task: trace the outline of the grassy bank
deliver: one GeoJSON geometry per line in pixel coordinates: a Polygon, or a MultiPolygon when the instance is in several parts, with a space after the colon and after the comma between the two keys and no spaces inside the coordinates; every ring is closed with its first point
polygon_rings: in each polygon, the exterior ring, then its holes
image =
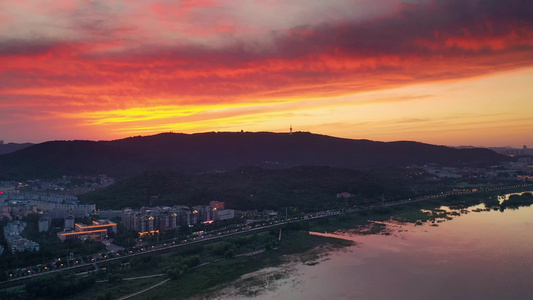
{"type": "Polygon", "coordinates": [[[132,299],[182,299],[194,296],[203,296],[207,297],[216,291],[208,289],[236,280],[242,275],[262,269],[266,267],[278,266],[295,259],[305,263],[312,262],[318,255],[311,250],[316,250],[326,246],[331,247],[343,247],[351,244],[351,242],[335,239],[308,235],[305,224],[299,224],[282,230],[282,241],[278,242],[279,230],[235,238],[229,238],[222,242],[200,246],[195,246],[185,249],[161,255],[148,256],[132,259],[125,259],[120,263],[108,266],[106,271],[100,271],[99,278],[104,279],[109,279],[113,282],[99,283],[79,294],[73,296],[68,299],[94,299],[98,296],[102,299],[116,299],[151,286],[170,277],[173,279],[154,289],[132,299]],[[166,274],[161,277],[132,280],[125,279],[145,276],[154,274],[166,274]]]}
{"type": "MultiPolygon", "coordinates": [[[[350,230],[355,229],[360,234],[370,234],[385,233],[386,226],[379,222],[392,221],[411,223],[421,225],[425,223],[430,223],[435,224],[446,220],[450,220],[458,216],[467,208],[483,204],[483,209],[490,210],[502,210],[508,208],[515,208],[521,205],[529,205],[533,200],[533,196],[527,193],[522,196],[511,196],[509,200],[500,204],[496,196],[502,194],[501,190],[500,192],[487,192],[464,195],[456,195],[422,201],[387,207],[380,207],[351,214],[344,214],[318,220],[314,222],[310,223],[310,230],[321,232],[333,232],[339,230],[350,230]],[[440,208],[444,206],[450,208],[450,210],[444,210],[440,208]]],[[[530,186],[529,188],[521,188],[514,190],[504,192],[507,193],[518,193],[531,190],[530,186]]]]}
{"type": "Polygon", "coordinates": [[[293,259],[296,259],[302,262],[308,262],[316,257],[313,253],[309,253],[311,250],[326,246],[337,247],[343,247],[351,244],[350,242],[336,239],[313,236],[309,235],[306,231],[296,230],[287,230],[283,232],[284,237],[278,248],[267,251],[257,255],[224,260],[192,271],[186,276],[170,282],[148,294],[137,297],[134,299],[181,299],[193,296],[205,297],[209,298],[216,290],[209,290],[214,287],[237,280],[240,276],[268,267],[277,266],[281,264],[286,263],[293,259]]]}

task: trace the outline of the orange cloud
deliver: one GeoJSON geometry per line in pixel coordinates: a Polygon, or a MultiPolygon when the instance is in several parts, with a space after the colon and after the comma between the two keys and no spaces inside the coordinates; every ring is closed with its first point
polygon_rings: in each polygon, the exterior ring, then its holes
{"type": "MultiPolygon", "coordinates": [[[[501,1],[432,1],[419,5],[398,5],[394,13],[370,19],[344,19],[318,24],[312,19],[305,24],[282,31],[260,32],[261,38],[242,37],[262,24],[242,25],[235,14],[226,13],[217,18],[211,18],[220,1],[191,1],[178,4],[157,3],[150,6],[148,14],[141,14],[143,6],[130,7],[131,13],[115,21],[109,16],[122,16],[117,9],[91,4],[92,15],[64,1],[53,11],[74,21],[72,27],[80,36],[61,39],[53,38],[20,38],[0,39],[0,104],[5,114],[31,108],[40,112],[39,119],[58,117],[85,126],[136,126],[135,131],[171,127],[188,118],[200,126],[214,125],[208,118],[230,119],[236,123],[257,120],[259,116],[277,118],[287,117],[290,112],[279,105],[326,98],[332,98],[429,82],[454,81],[533,65],[533,27],[531,6],[524,1],[514,0],[504,5],[501,1]],[[245,112],[253,106],[267,110],[239,116],[226,110],[242,107],[245,112]],[[133,26],[131,20],[136,18],[142,26],[133,26]],[[173,40],[172,35],[187,38],[173,40]],[[152,14],[156,16],[155,21],[147,18],[152,14]]],[[[0,19],[11,25],[12,18],[0,15],[0,19]]]]}

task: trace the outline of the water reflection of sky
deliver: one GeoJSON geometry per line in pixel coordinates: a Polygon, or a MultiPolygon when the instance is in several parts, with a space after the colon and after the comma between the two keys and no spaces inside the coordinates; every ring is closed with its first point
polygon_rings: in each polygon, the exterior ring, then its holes
{"type": "Polygon", "coordinates": [[[275,291],[271,291],[254,299],[533,299],[533,207],[525,207],[517,210],[471,212],[442,223],[435,227],[426,224],[422,226],[407,225],[395,228],[390,236],[374,235],[353,237],[359,244],[344,251],[330,253],[330,259],[314,266],[300,265],[294,275],[293,283],[288,281],[275,291]]]}

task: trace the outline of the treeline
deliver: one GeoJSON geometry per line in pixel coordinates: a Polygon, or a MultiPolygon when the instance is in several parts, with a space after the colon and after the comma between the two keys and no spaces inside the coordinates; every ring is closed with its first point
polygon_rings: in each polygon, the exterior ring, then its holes
{"type": "Polygon", "coordinates": [[[533,193],[524,193],[520,195],[516,194],[514,195],[510,195],[508,199],[502,202],[500,206],[502,211],[508,208],[515,209],[520,207],[529,206],[533,204],[533,193]]]}
{"type": "Polygon", "coordinates": [[[0,299],[7,300],[19,300],[42,299],[56,299],[69,297],[82,292],[92,286],[95,282],[95,276],[79,277],[72,274],[65,274],[62,272],[58,272],[58,273],[36,277],[29,280],[25,286],[24,291],[16,290],[8,290],[0,291],[0,299]]]}
{"type": "Polygon", "coordinates": [[[185,258],[176,263],[174,263],[167,269],[166,273],[169,278],[175,279],[177,278],[192,268],[199,265],[200,263],[200,257],[198,256],[194,256],[186,258],[185,258]]]}
{"type": "Polygon", "coordinates": [[[27,293],[37,298],[52,299],[61,298],[73,295],[82,291],[92,286],[95,282],[95,278],[91,276],[87,277],[78,277],[72,274],[66,275],[61,272],[59,272],[52,275],[44,276],[39,276],[32,279],[27,283],[25,289],[27,293]]]}
{"type": "Polygon", "coordinates": [[[209,201],[216,200],[226,202],[226,208],[246,210],[259,210],[268,209],[281,210],[287,207],[297,207],[302,211],[314,211],[338,208],[346,205],[368,203],[384,197],[407,197],[411,193],[399,183],[378,178],[368,173],[354,170],[328,167],[302,167],[283,169],[264,169],[256,167],[247,167],[224,173],[210,174],[187,174],[175,172],[152,172],[118,182],[108,188],[80,196],[81,200],[86,203],[95,203],[100,209],[120,209],[126,207],[186,205],[206,205],[209,201]],[[340,199],[335,196],[342,192],[349,192],[353,198],[340,199]]]}

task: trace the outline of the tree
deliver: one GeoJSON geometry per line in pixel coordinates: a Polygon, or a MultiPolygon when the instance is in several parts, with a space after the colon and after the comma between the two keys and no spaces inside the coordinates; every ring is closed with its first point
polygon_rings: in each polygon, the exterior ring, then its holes
{"type": "Polygon", "coordinates": [[[235,251],[231,248],[227,250],[226,250],[224,254],[224,257],[227,258],[233,258],[235,253],[235,251]]]}
{"type": "Polygon", "coordinates": [[[8,276],[7,272],[3,271],[0,271],[0,281],[5,281],[7,280],[9,276],[8,276]]]}

